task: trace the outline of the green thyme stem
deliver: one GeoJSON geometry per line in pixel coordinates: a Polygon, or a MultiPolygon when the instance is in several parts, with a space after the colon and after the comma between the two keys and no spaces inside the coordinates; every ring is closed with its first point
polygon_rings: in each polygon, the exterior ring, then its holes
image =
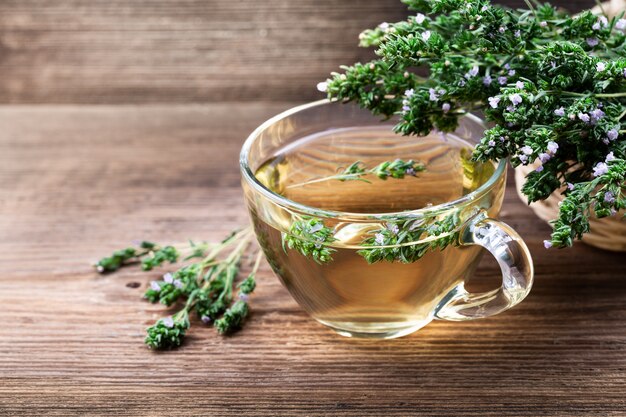
{"type": "Polygon", "coordinates": [[[235,232],[221,242],[215,245],[202,261],[207,262],[213,261],[216,256],[225,248],[237,241],[241,236],[250,236],[252,232],[251,225],[235,232]]]}
{"type": "Polygon", "coordinates": [[[260,249],[259,249],[256,255],[255,262],[252,270],[250,274],[252,275],[256,275],[256,271],[257,272],[264,254],[262,250],[260,249]]]}
{"type": "Polygon", "coordinates": [[[231,253],[224,261],[219,263],[219,267],[217,269],[214,274],[218,275],[226,269],[233,261],[233,260],[241,258],[246,248],[249,244],[253,235],[252,230],[249,228],[248,232],[244,236],[236,247],[231,253]]]}
{"type": "Polygon", "coordinates": [[[360,177],[368,174],[338,174],[336,175],[330,176],[312,180],[300,183],[290,185],[286,187],[287,189],[300,187],[312,184],[333,180],[338,180],[342,181],[351,180],[357,180],[369,183],[371,182],[360,177]]]}

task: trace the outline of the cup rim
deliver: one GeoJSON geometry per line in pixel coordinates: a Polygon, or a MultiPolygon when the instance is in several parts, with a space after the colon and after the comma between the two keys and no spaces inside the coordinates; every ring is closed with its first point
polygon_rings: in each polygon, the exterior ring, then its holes
{"type": "MultiPolygon", "coordinates": [[[[248,163],[248,156],[253,143],[265,129],[283,119],[299,112],[323,105],[336,105],[345,103],[324,99],[293,107],[274,116],[264,122],[249,135],[242,147],[239,160],[242,176],[253,189],[276,204],[287,210],[313,216],[337,219],[349,219],[353,221],[361,221],[384,220],[391,218],[397,219],[436,216],[448,211],[465,206],[487,194],[506,170],[506,160],[502,159],[498,161],[498,164],[493,174],[477,189],[457,199],[439,204],[418,209],[395,212],[375,213],[347,212],[323,209],[305,205],[289,199],[272,191],[260,182],[253,173],[248,163]]],[[[484,121],[479,117],[471,113],[464,115],[479,124],[484,125],[484,121]]]]}

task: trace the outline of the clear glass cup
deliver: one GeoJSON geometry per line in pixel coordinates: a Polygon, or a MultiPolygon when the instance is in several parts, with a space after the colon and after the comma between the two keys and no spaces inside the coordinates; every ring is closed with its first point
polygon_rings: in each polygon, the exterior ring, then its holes
{"type": "MultiPolygon", "coordinates": [[[[458,321],[487,317],[509,309],[524,299],[530,290],[533,282],[533,265],[528,249],[519,235],[507,225],[497,220],[504,194],[506,179],[506,161],[500,161],[476,189],[458,198],[435,205],[392,213],[367,213],[336,211],[301,204],[286,198],[269,188],[254,175],[264,163],[303,137],[330,130],[355,128],[391,131],[394,121],[382,121],[356,105],[327,102],[323,100],[288,110],[265,122],[251,134],[243,146],[240,158],[244,194],[258,240],[270,265],[300,306],[318,321],[345,336],[377,338],[392,338],[412,333],[435,319],[458,321]],[[424,235],[417,240],[402,242],[401,246],[425,247],[448,237],[450,244],[443,249],[427,249],[421,258],[409,263],[383,261],[370,264],[357,256],[365,241],[376,231],[395,223],[414,228],[447,220],[454,219],[455,228],[441,235],[424,235]],[[312,219],[324,226],[337,240],[330,242],[302,242],[312,248],[328,247],[334,259],[327,263],[315,261],[285,244],[285,237],[293,237],[294,224],[312,219]],[[502,286],[485,293],[471,293],[466,290],[464,284],[473,274],[482,253],[480,247],[487,249],[496,259],[502,271],[502,286]]],[[[480,119],[472,115],[463,117],[454,135],[472,145],[481,139],[485,127],[480,119]]],[[[345,147],[337,146],[336,153],[340,154],[345,147]]]]}

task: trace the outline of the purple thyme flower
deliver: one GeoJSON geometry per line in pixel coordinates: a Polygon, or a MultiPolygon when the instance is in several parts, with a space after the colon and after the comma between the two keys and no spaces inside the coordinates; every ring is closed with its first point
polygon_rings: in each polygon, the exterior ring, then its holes
{"type": "Polygon", "coordinates": [[[238,296],[241,301],[248,302],[250,297],[249,296],[248,294],[243,293],[239,293],[238,296]]]}
{"type": "Polygon", "coordinates": [[[183,288],[183,284],[181,280],[177,279],[173,281],[173,284],[176,288],[181,289],[183,288]]]}
{"type": "Polygon", "coordinates": [[[544,164],[547,162],[551,159],[551,155],[547,153],[540,153],[538,156],[538,157],[542,164],[544,164]]]}
{"type": "Polygon", "coordinates": [[[208,324],[212,321],[211,317],[207,315],[203,315],[201,318],[201,321],[206,324],[208,324]]]}
{"type": "Polygon", "coordinates": [[[470,70],[468,73],[470,76],[471,77],[475,77],[477,75],[479,71],[479,67],[476,65],[474,65],[470,70]]]}
{"type": "Polygon", "coordinates": [[[501,26],[501,28],[500,26],[498,30],[502,35],[506,30],[505,28],[501,26]]]}
{"type": "Polygon", "coordinates": [[[521,35],[521,34],[520,30],[516,30],[514,33],[515,38],[516,37],[520,37],[521,35]]]}
{"type": "Polygon", "coordinates": [[[548,23],[545,21],[541,21],[539,25],[542,27],[547,27],[548,23]]]}
{"type": "Polygon", "coordinates": [[[515,108],[511,105],[510,105],[506,107],[506,112],[507,110],[510,114],[511,113],[515,111],[515,108]]]}
{"type": "Polygon", "coordinates": [[[414,97],[413,96],[415,92],[414,89],[409,89],[405,91],[404,95],[408,98],[414,97]]]}
{"type": "Polygon", "coordinates": [[[381,29],[381,30],[386,31],[389,27],[390,26],[388,22],[383,22],[377,26],[381,29]]]}
{"type": "Polygon", "coordinates": [[[460,87],[464,87],[466,84],[465,79],[461,78],[458,82],[458,86],[460,87]]]}
{"type": "Polygon", "coordinates": [[[590,47],[594,47],[598,45],[599,42],[597,38],[588,38],[587,37],[586,42],[590,47]]]}
{"type": "Polygon", "coordinates": [[[432,88],[430,88],[429,91],[429,100],[432,101],[437,101],[439,97],[437,94],[436,90],[432,88]]]}
{"type": "Polygon", "coordinates": [[[442,105],[442,109],[444,113],[448,113],[451,107],[449,103],[445,103],[442,105]]]}
{"type": "Polygon", "coordinates": [[[598,62],[596,65],[596,70],[597,72],[601,72],[605,71],[606,67],[606,64],[603,62],[598,62]]]}
{"type": "Polygon", "coordinates": [[[375,243],[379,245],[384,245],[385,239],[383,234],[381,233],[377,233],[375,236],[375,243]]]}
{"type": "Polygon", "coordinates": [[[421,13],[418,13],[415,17],[415,22],[418,24],[422,24],[425,19],[425,15],[421,13]]]}
{"type": "Polygon", "coordinates": [[[495,141],[493,140],[489,140],[488,144],[490,147],[494,147],[495,145],[495,141]]]}
{"type": "Polygon", "coordinates": [[[493,108],[497,108],[500,101],[500,97],[496,97],[498,96],[494,97],[489,97],[488,99],[489,105],[493,108]]]}
{"type": "Polygon", "coordinates": [[[609,162],[614,160],[616,159],[613,152],[612,150],[609,154],[608,153],[605,159],[605,162],[609,162]]]}
{"type": "Polygon", "coordinates": [[[626,19],[620,19],[616,22],[615,27],[616,29],[621,30],[625,29],[626,27],[626,19]]]}
{"type": "Polygon", "coordinates": [[[517,73],[516,72],[513,68],[512,70],[509,70],[508,73],[509,76],[513,76],[517,73]]]}
{"type": "Polygon", "coordinates": [[[555,154],[557,151],[559,147],[559,145],[555,142],[553,141],[549,141],[547,145],[547,149],[550,154],[555,154]]]}
{"type": "Polygon", "coordinates": [[[500,85],[504,85],[506,84],[508,80],[507,77],[503,76],[499,76],[501,77],[498,77],[498,82],[500,85]]]}
{"type": "Polygon", "coordinates": [[[567,186],[568,190],[572,191],[574,188],[574,184],[567,182],[567,186]]]}
{"type": "Polygon", "coordinates": [[[162,289],[157,281],[152,281],[150,285],[152,290],[156,291],[160,291],[162,289]]]}
{"type": "Polygon", "coordinates": [[[524,82],[520,81],[517,81],[516,84],[516,88],[520,89],[524,89],[525,85],[524,86],[524,82]]]}
{"type": "Polygon", "coordinates": [[[522,155],[517,155],[518,159],[524,164],[526,164],[528,160],[528,156],[526,155],[520,154],[522,155]]]}
{"type": "Polygon", "coordinates": [[[605,114],[600,108],[596,108],[596,109],[590,112],[591,117],[594,122],[596,122],[601,119],[605,116],[605,114]]]}
{"type": "Polygon", "coordinates": [[[564,116],[565,114],[564,109],[565,108],[561,107],[555,110],[554,109],[554,114],[560,117],[564,116]]]}
{"type": "Polygon", "coordinates": [[[407,175],[414,176],[416,175],[416,171],[412,168],[409,168],[405,170],[405,174],[407,175]]]}
{"type": "Polygon", "coordinates": [[[516,93],[509,95],[509,99],[514,106],[516,106],[521,103],[523,102],[521,95],[517,93],[516,93]]]}
{"type": "Polygon", "coordinates": [[[399,231],[399,227],[395,224],[388,223],[386,226],[386,227],[389,231],[395,235],[396,233],[397,235],[399,231]]]}
{"type": "Polygon", "coordinates": [[[545,168],[541,165],[539,166],[534,170],[537,172],[542,172],[544,169],[545,168]]]}
{"type": "Polygon", "coordinates": [[[487,86],[491,85],[492,81],[492,77],[489,75],[485,75],[483,78],[483,83],[486,87],[487,86]]]}
{"type": "Polygon", "coordinates": [[[317,85],[317,87],[318,91],[323,92],[327,92],[328,82],[319,82],[317,85]]]}
{"type": "Polygon", "coordinates": [[[543,241],[544,247],[545,249],[549,249],[553,246],[551,242],[552,241],[546,240],[543,241]]]}
{"type": "Polygon", "coordinates": [[[532,148],[530,146],[526,145],[520,149],[523,154],[527,155],[531,155],[533,152],[532,148]]]}
{"type": "Polygon", "coordinates": [[[607,164],[603,162],[599,162],[594,166],[593,171],[593,175],[596,177],[603,175],[607,173],[608,173],[609,168],[607,164]]]}
{"type": "Polygon", "coordinates": [[[602,27],[606,28],[607,26],[608,28],[608,20],[606,16],[600,16],[598,20],[602,27]]]}
{"type": "Polygon", "coordinates": [[[579,114],[578,112],[578,118],[582,121],[586,123],[589,123],[590,119],[590,116],[588,114],[580,112],[579,114]]]}
{"type": "Polygon", "coordinates": [[[172,274],[168,272],[169,273],[164,274],[163,277],[164,282],[171,284],[173,281],[173,276],[172,274]]]}
{"type": "Polygon", "coordinates": [[[612,128],[614,129],[610,129],[607,133],[607,137],[612,141],[618,138],[619,132],[616,130],[618,129],[612,128]]]}
{"type": "Polygon", "coordinates": [[[604,194],[604,202],[609,203],[614,203],[616,199],[615,198],[615,194],[610,191],[609,191],[604,194]]]}
{"type": "Polygon", "coordinates": [[[172,317],[167,317],[162,319],[161,320],[161,321],[165,326],[169,328],[173,328],[174,326],[174,321],[172,317]]]}
{"type": "Polygon", "coordinates": [[[421,36],[423,41],[426,42],[428,41],[431,36],[431,32],[430,31],[426,31],[421,34],[421,36]]]}

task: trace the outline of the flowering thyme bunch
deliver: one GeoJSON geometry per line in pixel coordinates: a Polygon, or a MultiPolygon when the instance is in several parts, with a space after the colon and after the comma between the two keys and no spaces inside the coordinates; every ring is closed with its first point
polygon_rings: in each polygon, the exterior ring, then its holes
{"type": "Polygon", "coordinates": [[[493,5],[487,0],[402,0],[416,13],[405,21],[383,24],[360,35],[360,46],[375,47],[379,58],[368,63],[342,67],[342,71],[317,86],[331,98],[341,101],[354,101],[378,115],[400,118],[394,130],[405,135],[426,135],[434,129],[451,132],[457,127],[459,118],[470,112],[482,112],[492,127],[486,131],[473,156],[476,161],[509,159],[513,166],[533,164],[536,169],[528,175],[522,190],[530,202],[544,199],[557,190],[562,190],[566,197],[554,222],[554,232],[544,246],[569,246],[589,230],[589,216],[609,216],[626,207],[624,191],[626,172],[626,130],[621,127],[626,111],[626,20],[619,16],[612,19],[586,11],[572,16],[547,4],[528,4],[528,10],[515,10],[493,5]],[[416,68],[427,68],[429,72],[427,79],[416,75],[416,68]]]}
{"type": "MultiPolygon", "coordinates": [[[[181,267],[176,272],[164,274],[161,280],[152,281],[144,296],[150,302],[160,302],[168,307],[180,303],[184,306],[173,315],[159,320],[147,329],[146,345],[156,349],[179,347],[190,325],[189,313],[195,310],[199,320],[206,324],[213,323],[219,333],[228,333],[240,328],[249,313],[249,297],[256,287],[255,275],[261,261],[262,253],[258,251],[254,265],[248,276],[236,286],[238,293],[235,301],[233,295],[235,281],[242,268],[242,261],[253,236],[250,227],[233,233],[221,242],[213,245],[207,243],[197,244],[191,241],[185,261],[200,257],[200,260],[181,267]]],[[[153,259],[161,259],[149,250],[162,250],[155,244],[142,242],[138,248],[127,248],[99,261],[95,266],[100,273],[116,270],[132,261],[141,262],[144,268],[148,260],[151,269],[159,265],[153,259]]],[[[168,253],[175,251],[176,258],[166,259],[175,262],[181,254],[174,247],[166,246],[168,253]]]]}

